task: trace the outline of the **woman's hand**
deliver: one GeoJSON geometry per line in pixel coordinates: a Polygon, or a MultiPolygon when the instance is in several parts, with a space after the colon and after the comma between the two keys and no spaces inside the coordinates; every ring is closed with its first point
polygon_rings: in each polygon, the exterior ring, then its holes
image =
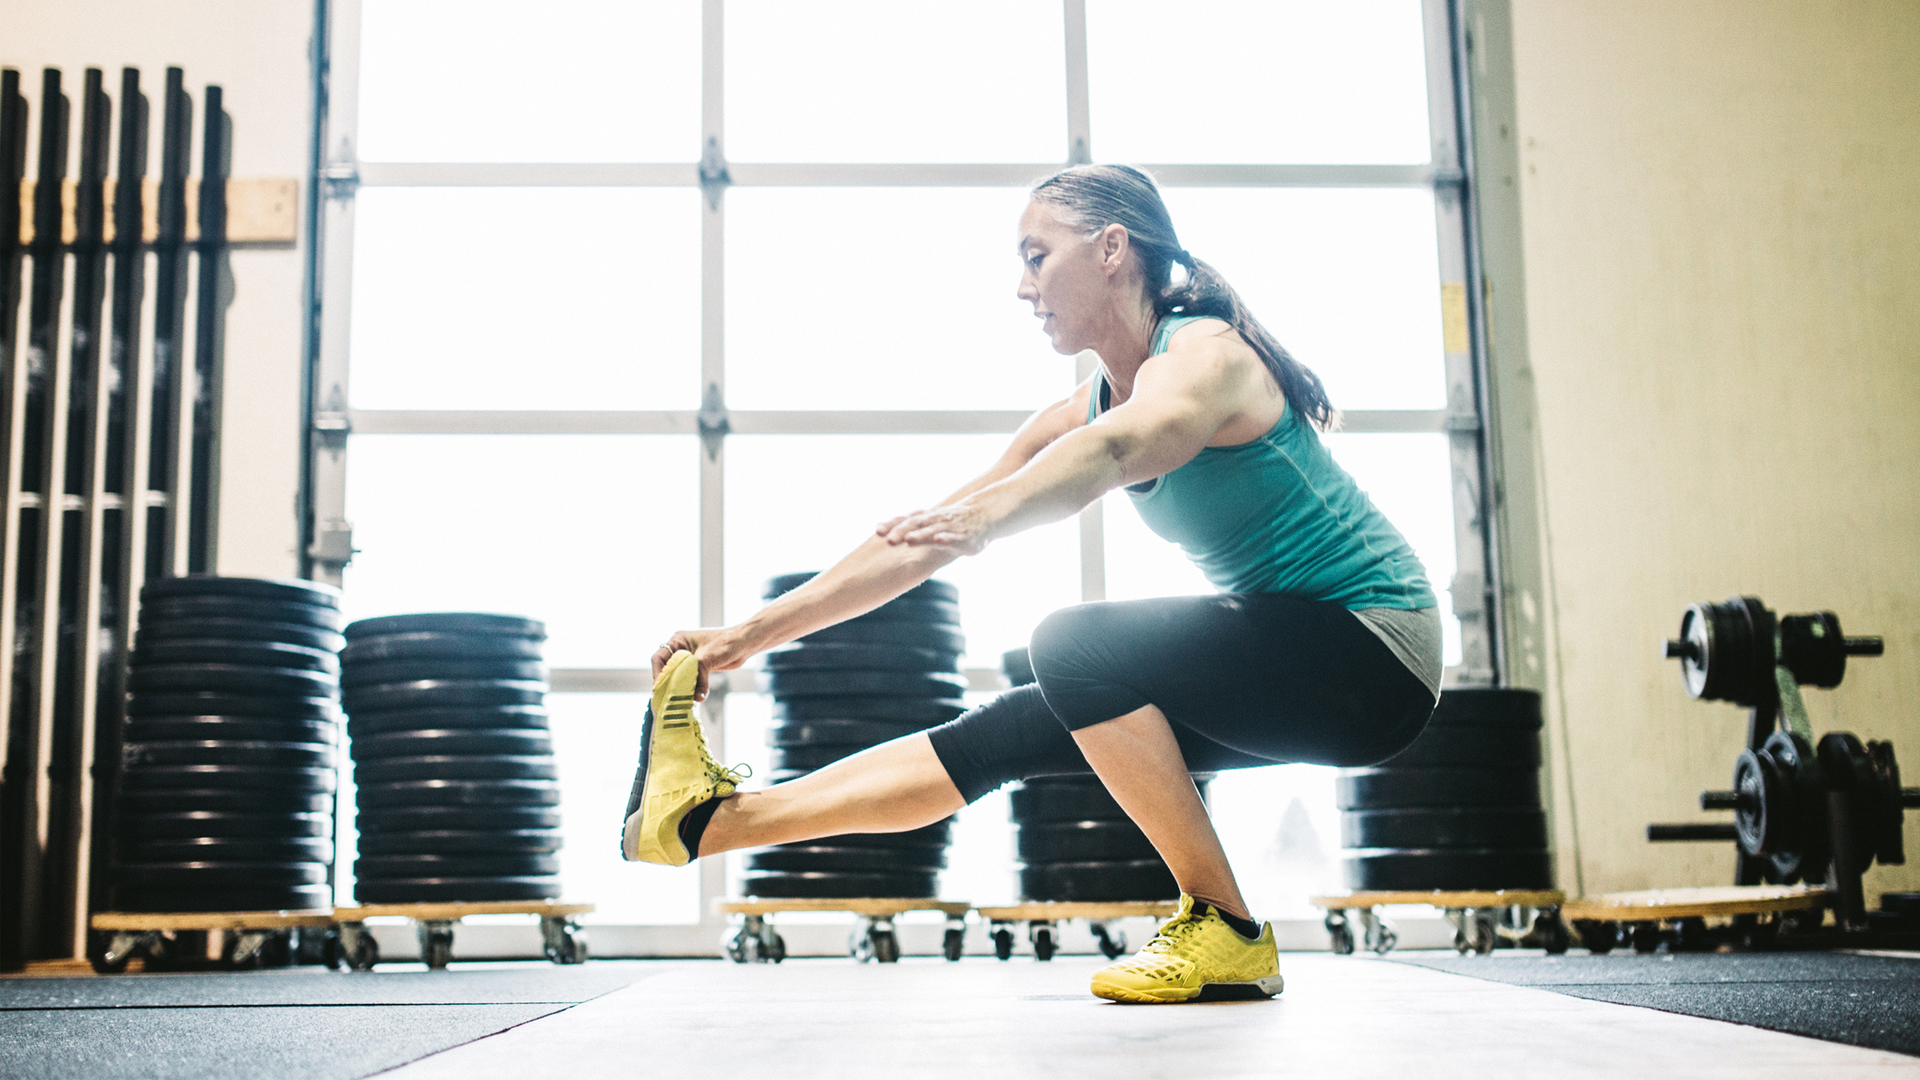
{"type": "Polygon", "coordinates": [[[955,503],[916,511],[884,521],[876,527],[876,534],[895,546],[929,547],[947,550],[963,555],[979,554],[991,540],[989,516],[969,498],[955,503]]]}
{"type": "Polygon", "coordinates": [[[695,701],[704,701],[708,695],[711,672],[738,669],[752,653],[735,646],[733,637],[725,627],[677,631],[652,655],[652,674],[656,681],[675,652],[686,651],[694,655],[698,670],[695,693],[695,701]]]}

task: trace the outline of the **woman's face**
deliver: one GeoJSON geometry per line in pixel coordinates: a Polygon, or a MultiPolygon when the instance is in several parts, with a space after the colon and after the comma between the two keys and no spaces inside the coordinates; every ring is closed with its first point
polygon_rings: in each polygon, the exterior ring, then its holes
{"type": "Polygon", "coordinates": [[[1060,219],[1058,208],[1049,202],[1031,200],[1019,222],[1018,250],[1023,264],[1017,296],[1031,303],[1056,352],[1070,355],[1092,346],[1111,311],[1109,292],[1111,277],[1103,235],[1090,240],[1060,219]]]}

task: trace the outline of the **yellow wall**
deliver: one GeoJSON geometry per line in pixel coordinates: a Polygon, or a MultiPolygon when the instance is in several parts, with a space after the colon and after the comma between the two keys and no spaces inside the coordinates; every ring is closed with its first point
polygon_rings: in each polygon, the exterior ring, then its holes
{"type": "MultiPolygon", "coordinates": [[[[86,66],[102,67],[108,92],[117,96],[121,67],[137,66],[151,107],[150,176],[158,169],[161,98],[166,66],[181,66],[196,107],[194,173],[200,172],[198,150],[204,86],[222,85],[233,134],[233,177],[304,177],[308,171],[312,118],[309,42],[314,15],[311,3],[250,0],[0,0],[0,66],[18,68],[37,133],[41,68],[59,67],[73,111],[73,139],[78,140],[79,90],[86,66]]],[[[234,292],[226,323],[221,508],[217,566],[226,574],[290,576],[298,571],[299,531],[295,503],[301,449],[302,293],[304,251],[291,247],[233,251],[231,258],[234,292]]]]}
{"type": "MultiPolygon", "coordinates": [[[[1548,691],[1563,883],[1590,891],[1731,882],[1730,845],[1646,843],[1647,822],[1729,820],[1697,809],[1699,790],[1726,787],[1746,726],[1742,710],[1690,700],[1657,648],[1689,602],[1753,593],[1781,612],[1834,609],[1848,633],[1885,635],[1887,656],[1853,662],[1839,690],[1806,692],[1815,728],[1897,740],[1913,784],[1920,781],[1920,5],[1908,0],[1808,3],[1797,0],[1511,0],[1512,131],[1485,117],[1492,202],[1517,178],[1519,282],[1494,277],[1493,305],[1524,299],[1524,346],[1495,339],[1494,359],[1510,479],[1523,504],[1506,507],[1520,569],[1509,584],[1518,677],[1548,691]]],[[[1869,888],[1920,888],[1920,872],[1875,869],[1869,888]]],[[[1482,22],[1490,55],[1510,44],[1482,22]]]]}

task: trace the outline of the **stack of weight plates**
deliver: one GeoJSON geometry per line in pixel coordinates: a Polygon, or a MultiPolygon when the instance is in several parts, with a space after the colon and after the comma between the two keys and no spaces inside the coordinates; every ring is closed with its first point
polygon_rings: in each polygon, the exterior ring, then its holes
{"type": "MultiPolygon", "coordinates": [[[[1022,899],[1054,901],[1125,901],[1175,898],[1180,890],[1172,874],[1141,830],[1133,823],[1095,775],[1034,778],[1011,788],[1011,808],[1022,899]]],[[[1015,649],[1003,655],[1002,668],[1011,686],[1036,682],[1027,649],[1015,649]]],[[[1203,798],[1210,776],[1194,776],[1203,798]]]]}
{"type": "Polygon", "coordinates": [[[557,897],[560,795],[545,703],[547,672],[541,658],[546,627],[536,620],[496,614],[444,613],[391,616],[359,621],[347,626],[341,676],[355,773],[359,854],[355,864],[355,898],[362,903],[507,901],[557,897]]]}
{"type": "Polygon", "coordinates": [[[1445,691],[1427,728],[1407,749],[1376,768],[1344,770],[1337,782],[1347,885],[1364,890],[1551,889],[1552,871],[1538,781],[1541,718],[1539,694],[1524,689],[1460,688],[1445,691]]]}
{"type": "MultiPolygon", "coordinates": [[[[966,682],[957,665],[964,646],[955,587],[942,581],[927,581],[872,612],[830,627],[766,654],[762,688],[774,698],[774,722],[769,732],[774,783],[790,780],[866,748],[942,723],[962,713],[966,682]]],[[[762,897],[929,897],[935,895],[937,874],[945,867],[951,818],[910,832],[844,835],[755,850],[746,856],[745,892],[762,897]]],[[[766,583],[765,598],[777,598],[815,575],[800,573],[779,576],[766,583]]]]}
{"type": "Polygon", "coordinates": [[[145,586],[128,677],[129,694],[114,837],[114,907],[132,911],[220,911],[330,908],[338,712],[339,591],[303,581],[196,576],[155,580],[145,586]]]}

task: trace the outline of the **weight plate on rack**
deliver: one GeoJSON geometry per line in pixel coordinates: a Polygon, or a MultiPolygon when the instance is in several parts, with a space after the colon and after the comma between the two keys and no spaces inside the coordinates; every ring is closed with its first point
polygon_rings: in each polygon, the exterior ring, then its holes
{"type": "Polygon", "coordinates": [[[180,638],[149,641],[133,650],[129,661],[135,668],[163,665],[212,663],[245,665],[267,668],[289,668],[336,674],[340,671],[340,660],[335,652],[310,646],[272,641],[180,638]]]}
{"type": "Polygon", "coordinates": [[[478,780],[426,779],[393,782],[359,783],[357,789],[357,804],[363,808],[414,806],[472,807],[539,806],[556,806],[561,801],[558,784],[551,780],[515,779],[478,780]]]}
{"type": "Polygon", "coordinates": [[[127,706],[128,715],[135,717],[193,715],[215,715],[241,717],[333,720],[339,716],[339,704],[334,697],[238,693],[217,691],[150,691],[130,694],[127,706]]]}
{"type": "Polygon", "coordinates": [[[813,771],[861,751],[867,747],[852,746],[810,745],[777,747],[771,751],[769,767],[775,771],[792,770],[813,771]]]}
{"type": "Polygon", "coordinates": [[[825,628],[797,640],[807,644],[840,642],[866,644],[888,644],[932,649],[947,652],[964,653],[966,640],[960,629],[942,624],[907,622],[868,622],[856,619],[825,628]]]}
{"type": "Polygon", "coordinates": [[[936,875],[931,873],[890,873],[760,872],[746,874],[741,881],[745,895],[764,898],[930,898],[936,894],[936,875]]]}
{"type": "Polygon", "coordinates": [[[477,705],[379,711],[359,711],[349,719],[347,727],[349,737],[356,740],[381,734],[440,729],[515,729],[544,733],[550,730],[548,711],[541,705],[481,706],[477,705]]]}
{"type": "Polygon", "coordinates": [[[442,708],[456,706],[539,705],[543,703],[547,689],[547,683],[527,680],[477,679],[426,679],[400,683],[355,687],[343,694],[343,705],[350,714],[364,712],[387,712],[407,709],[442,708]]]}
{"type": "Polygon", "coordinates": [[[785,845],[751,851],[746,855],[746,868],[750,871],[804,871],[839,873],[900,873],[933,874],[947,866],[944,849],[921,848],[917,849],[860,847],[840,847],[810,842],[802,845],[785,845]]]}
{"type": "Polygon", "coordinates": [[[870,746],[924,730],[924,724],[900,724],[863,720],[820,720],[816,721],[778,723],[768,728],[767,745],[778,747],[795,747],[819,745],[870,746]]]}
{"type": "Polygon", "coordinates": [[[1541,763],[1538,732],[1530,728],[1515,726],[1469,725],[1429,726],[1408,747],[1380,764],[1388,768],[1417,768],[1466,766],[1537,769],[1541,763]]]}
{"type": "Polygon", "coordinates": [[[330,884],[276,889],[246,888],[195,888],[184,891],[121,888],[116,890],[116,908],[127,911],[156,912],[253,911],[330,911],[333,907],[333,889],[330,884]]]}
{"type": "Polygon", "coordinates": [[[460,755],[431,755],[424,756],[384,758],[359,761],[355,767],[355,780],[359,785],[411,780],[464,779],[557,780],[557,770],[552,756],[460,755]]]}
{"type": "Polygon", "coordinates": [[[945,698],[919,697],[821,697],[775,701],[772,706],[772,717],[778,723],[798,723],[819,720],[869,720],[900,724],[930,726],[954,719],[966,711],[964,703],[945,698]]]}
{"type": "Polygon", "coordinates": [[[1342,810],[1470,806],[1539,806],[1538,770],[1528,769],[1460,768],[1344,770],[1336,780],[1336,804],[1342,810]]]}
{"type": "Polygon", "coordinates": [[[1427,728],[1461,726],[1512,728],[1537,731],[1543,726],[1540,695],[1537,691],[1505,688],[1469,687],[1447,689],[1441,694],[1427,728]]]}
{"type": "Polygon", "coordinates": [[[1436,850],[1371,848],[1342,852],[1346,886],[1356,890],[1459,890],[1550,889],[1553,883],[1551,861],[1545,849],[1454,849],[1436,850]]]}
{"type": "Polygon", "coordinates": [[[144,716],[131,718],[124,729],[124,740],[128,743],[179,740],[254,740],[330,745],[338,741],[339,724],[332,720],[303,720],[224,716],[144,716]]]}
{"type": "Polygon", "coordinates": [[[315,648],[332,653],[340,652],[346,640],[338,631],[309,625],[246,619],[209,617],[201,618],[160,620],[143,624],[134,637],[135,651],[160,642],[179,640],[232,640],[254,642],[275,642],[315,648]]]}
{"type": "MultiPolygon", "coordinates": [[[[930,599],[957,602],[960,596],[957,587],[943,580],[930,579],[902,593],[902,599],[930,599]]],[[[815,577],[818,572],[798,572],[776,576],[768,580],[763,587],[762,599],[771,600],[796,588],[815,577]]]]}
{"type": "Polygon", "coordinates": [[[359,620],[348,626],[345,632],[348,640],[423,632],[440,633],[488,634],[545,640],[547,627],[539,620],[509,615],[486,613],[453,612],[398,615],[359,620]]]}
{"type": "Polygon", "coordinates": [[[414,853],[376,855],[364,854],[355,861],[355,877],[361,880],[444,878],[549,877],[559,873],[559,861],[554,855],[535,852],[470,854],[414,853]]]}
{"type": "Polygon", "coordinates": [[[490,853],[518,852],[547,853],[557,852],[563,845],[563,835],[556,829],[529,829],[465,830],[428,830],[405,832],[361,832],[358,843],[360,855],[490,853]]]}
{"type": "Polygon", "coordinates": [[[139,791],[247,790],[319,793],[335,791],[337,784],[337,774],[334,768],[254,767],[196,764],[131,766],[123,771],[121,781],[123,794],[139,791]]]}
{"type": "Polygon", "coordinates": [[[190,575],[148,580],[139,591],[142,601],[178,597],[233,597],[267,600],[334,608],[339,608],[342,593],[335,586],[304,580],[190,575]]]}
{"type": "Polygon", "coordinates": [[[1170,870],[1157,858],[1140,860],[1082,861],[1028,864],[1019,869],[1021,897],[1028,900],[1091,901],[1159,900],[1178,898],[1180,890],[1170,870]]]}
{"type": "Polygon", "coordinates": [[[1905,802],[1900,772],[1892,742],[1875,740],[1866,744],[1872,779],[1877,790],[1874,813],[1875,822],[1872,833],[1876,857],[1884,865],[1898,865],[1904,863],[1903,833],[1905,802]]]}
{"type": "Polygon", "coordinates": [[[351,748],[355,761],[447,754],[473,755],[551,756],[554,750],[550,733],[542,729],[509,728],[505,729],[454,728],[450,729],[418,729],[362,736],[353,740],[351,748]]]}
{"type": "Polygon", "coordinates": [[[202,837],[120,838],[115,843],[115,852],[121,863],[140,863],[213,862],[217,863],[294,862],[332,864],[335,842],[332,837],[202,837]]]}
{"type": "Polygon", "coordinates": [[[336,691],[339,679],[333,673],[302,669],[257,667],[237,664],[183,663],[131,667],[128,674],[128,687],[136,695],[145,691],[223,691],[256,694],[287,695],[299,697],[328,697],[336,691]]]}
{"type": "Polygon", "coordinates": [[[514,658],[457,659],[446,657],[428,657],[416,659],[375,662],[354,661],[346,663],[341,672],[342,685],[350,689],[362,686],[385,685],[428,679],[459,679],[518,680],[545,683],[548,679],[548,667],[540,661],[514,658]]]}
{"type": "Polygon", "coordinates": [[[1340,817],[1342,848],[1516,848],[1545,849],[1548,839],[1544,812],[1536,808],[1433,808],[1419,809],[1345,811],[1340,817]]]}
{"type": "Polygon", "coordinates": [[[805,697],[837,697],[882,696],[919,697],[957,701],[967,692],[966,676],[951,673],[860,670],[786,670],[761,672],[760,682],[766,692],[781,700],[805,697]]]}
{"type": "Polygon", "coordinates": [[[860,847],[900,849],[946,848],[951,842],[951,818],[912,830],[892,833],[847,834],[820,838],[809,843],[841,847],[860,847]]]}
{"type": "Polygon", "coordinates": [[[914,599],[902,597],[888,602],[872,610],[845,621],[872,624],[915,623],[925,625],[937,625],[958,629],[961,623],[958,603],[934,599],[914,599]]]}
{"type": "Polygon", "coordinates": [[[1129,818],[1096,776],[1088,775],[1083,777],[1053,777],[1028,780],[1010,789],[1011,816],[1016,823],[1037,822],[1072,822],[1092,820],[1108,820],[1125,821],[1129,818]]]}
{"type": "Polygon", "coordinates": [[[302,861],[267,862],[226,862],[178,861],[165,863],[129,863],[118,866],[115,871],[117,881],[125,887],[161,890],[185,890],[203,886],[208,889],[322,885],[328,881],[328,866],[322,863],[302,861]]]}
{"type": "Polygon", "coordinates": [[[139,615],[139,625],[143,630],[161,623],[177,620],[237,619],[261,622],[291,623],[337,632],[343,628],[343,618],[336,608],[309,604],[238,597],[196,596],[159,598],[142,603],[139,615]]]}
{"type": "Polygon", "coordinates": [[[917,672],[958,672],[959,653],[907,646],[842,643],[813,643],[799,642],[765,653],[766,670],[893,670],[917,672]]]}
{"type": "Polygon", "coordinates": [[[464,659],[495,658],[539,661],[542,657],[543,649],[542,639],[500,634],[439,631],[417,631],[406,633],[360,636],[342,650],[341,661],[349,665],[448,657],[464,659]]]}
{"type": "Polygon", "coordinates": [[[1016,859],[1030,864],[1069,861],[1138,860],[1158,858],[1156,851],[1143,832],[1131,820],[1102,820],[1023,822],[1016,827],[1015,846],[1016,859]]]}
{"type": "Polygon", "coordinates": [[[362,807],[356,817],[356,826],[363,837],[375,833],[409,833],[442,831],[505,832],[524,830],[557,830],[561,825],[560,811],[552,806],[496,806],[468,807],[433,805],[362,807]]]}
{"type": "Polygon", "coordinates": [[[1779,826],[1778,839],[1765,853],[1772,866],[1771,879],[1779,883],[1791,883],[1805,876],[1823,877],[1829,854],[1827,783],[1813,748],[1799,735],[1785,731],[1775,731],[1765,742],[1761,751],[1777,764],[1784,782],[1778,806],[1770,806],[1768,817],[1779,826]]]}
{"type": "Polygon", "coordinates": [[[359,903],[473,902],[552,899],[561,895],[558,877],[527,876],[521,877],[440,878],[360,880],[355,882],[354,895],[359,903]]]}
{"type": "Polygon", "coordinates": [[[310,768],[332,770],[336,764],[334,747],[328,744],[257,740],[171,740],[167,741],[128,741],[123,746],[123,765],[129,769],[171,765],[228,766],[238,768],[310,768]]]}
{"type": "Polygon", "coordinates": [[[331,846],[334,829],[333,813],[329,812],[234,812],[207,810],[121,814],[116,824],[116,832],[121,839],[220,837],[247,838],[320,838],[331,846]]]}
{"type": "Polygon", "coordinates": [[[1031,663],[1030,653],[1027,648],[1022,647],[1004,652],[1001,659],[1001,671],[1011,687],[1034,684],[1038,680],[1031,663]]]}
{"type": "Polygon", "coordinates": [[[324,814],[330,818],[336,799],[333,789],[319,790],[276,788],[200,788],[185,790],[129,790],[124,787],[118,794],[119,818],[124,823],[131,815],[164,814],[202,811],[244,814],[303,813],[324,814]]]}

